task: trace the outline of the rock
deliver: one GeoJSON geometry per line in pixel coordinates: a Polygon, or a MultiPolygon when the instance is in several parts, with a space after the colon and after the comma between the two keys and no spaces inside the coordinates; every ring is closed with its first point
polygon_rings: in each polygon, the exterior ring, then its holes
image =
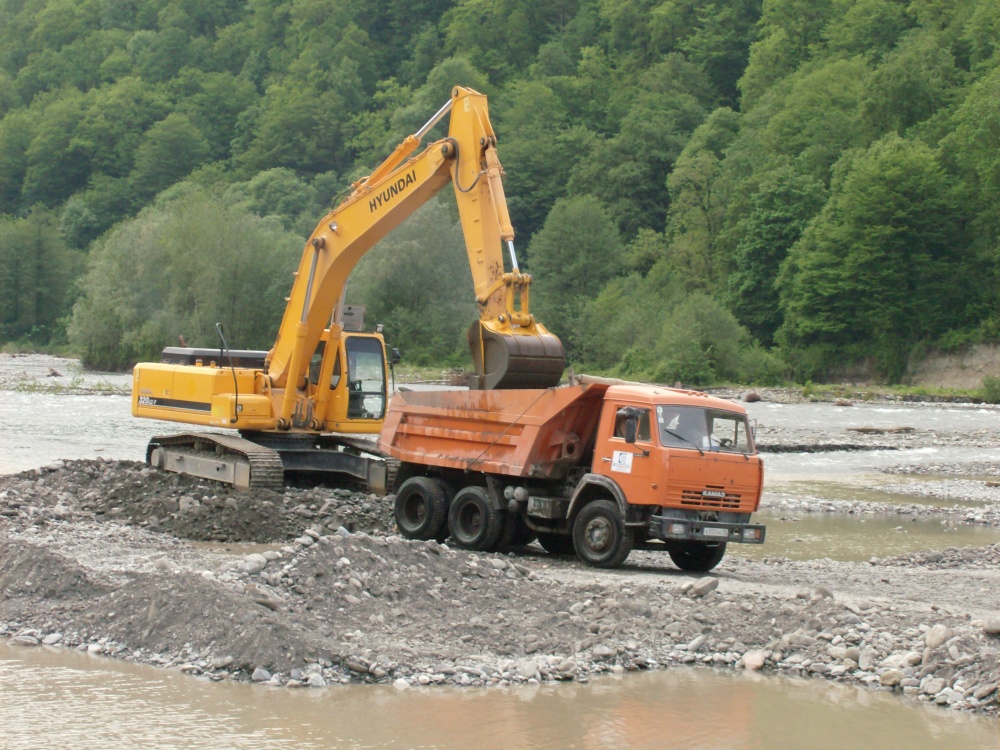
{"type": "Polygon", "coordinates": [[[597,659],[605,659],[615,655],[617,652],[605,645],[598,645],[593,648],[592,653],[593,657],[597,659]]]}
{"type": "Polygon", "coordinates": [[[744,668],[751,671],[756,671],[762,668],[766,660],[766,652],[758,650],[753,650],[745,653],[742,657],[744,668]]]}
{"type": "Polygon", "coordinates": [[[998,690],[1000,686],[997,682],[990,684],[981,686],[973,691],[973,697],[978,700],[982,700],[998,690]]]}
{"type": "Polygon", "coordinates": [[[271,673],[263,668],[259,667],[254,670],[251,676],[251,681],[259,683],[268,682],[272,677],[271,673]]]}
{"type": "Polygon", "coordinates": [[[936,695],[942,691],[945,688],[946,684],[945,680],[941,678],[932,678],[923,683],[921,690],[924,694],[931,695],[936,695]]]}
{"type": "Polygon", "coordinates": [[[925,643],[928,648],[932,650],[937,648],[951,638],[953,634],[951,629],[945,625],[937,624],[932,627],[925,635],[925,643]]]}
{"type": "Polygon", "coordinates": [[[525,679],[539,678],[539,669],[538,664],[533,660],[529,659],[521,662],[517,665],[517,671],[518,675],[525,679]]]}
{"type": "Polygon", "coordinates": [[[858,660],[858,665],[861,670],[868,671],[871,669],[873,661],[873,654],[868,648],[860,652],[858,660]]]}
{"type": "Polygon", "coordinates": [[[260,554],[250,554],[238,565],[238,570],[249,575],[256,575],[264,569],[268,563],[267,558],[260,554]]]}
{"type": "Polygon", "coordinates": [[[906,677],[900,669],[889,669],[880,676],[880,683],[882,686],[893,687],[897,686],[906,677]]]}
{"type": "Polygon", "coordinates": [[[833,599],[834,595],[831,589],[825,586],[821,585],[817,585],[813,590],[813,597],[819,599],[826,598],[833,599]]]}
{"type": "Polygon", "coordinates": [[[696,581],[691,587],[688,593],[693,597],[702,597],[715,590],[719,584],[719,579],[712,576],[706,576],[696,581]]]}
{"type": "Polygon", "coordinates": [[[222,669],[231,665],[234,661],[234,657],[226,655],[228,656],[214,656],[209,660],[209,664],[212,669],[222,669]]]}
{"type": "Polygon", "coordinates": [[[13,645],[30,647],[31,646],[36,646],[40,645],[39,639],[30,635],[18,635],[11,638],[9,642],[13,645]]]}
{"type": "Polygon", "coordinates": [[[561,678],[566,679],[570,679],[580,672],[578,665],[573,660],[564,660],[556,668],[561,678]]]}
{"type": "Polygon", "coordinates": [[[398,690],[405,690],[410,688],[410,686],[406,679],[402,678],[398,678],[392,682],[393,687],[398,690]]]}
{"type": "Polygon", "coordinates": [[[306,681],[306,684],[310,687],[325,687],[327,684],[324,678],[319,674],[314,673],[310,675],[306,681]]]}
{"type": "Polygon", "coordinates": [[[180,497],[178,508],[181,513],[185,513],[200,507],[201,503],[196,499],[188,497],[180,497]]]}
{"type": "Polygon", "coordinates": [[[990,616],[985,621],[983,625],[983,630],[985,634],[995,636],[1000,635],[1000,616],[990,616]]]}
{"type": "Polygon", "coordinates": [[[364,674],[369,672],[369,664],[365,661],[359,658],[347,658],[344,663],[347,668],[360,674],[364,674]]]}
{"type": "Polygon", "coordinates": [[[699,650],[705,643],[707,639],[706,635],[702,634],[693,639],[691,642],[689,642],[687,650],[690,652],[695,652],[699,650]]]}
{"type": "Polygon", "coordinates": [[[860,663],[860,649],[855,646],[848,646],[845,651],[844,658],[852,660],[856,663],[860,663]]]}
{"type": "Polygon", "coordinates": [[[52,633],[46,636],[42,640],[43,645],[55,645],[60,643],[63,639],[63,635],[57,632],[56,633],[52,633]]]}

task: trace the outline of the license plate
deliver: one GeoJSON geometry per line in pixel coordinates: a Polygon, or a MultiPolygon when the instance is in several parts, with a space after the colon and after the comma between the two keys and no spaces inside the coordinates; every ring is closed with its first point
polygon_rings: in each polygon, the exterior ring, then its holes
{"type": "Polygon", "coordinates": [[[703,529],[703,535],[710,537],[728,537],[729,533],[727,529],[721,528],[713,528],[709,527],[703,529]]]}

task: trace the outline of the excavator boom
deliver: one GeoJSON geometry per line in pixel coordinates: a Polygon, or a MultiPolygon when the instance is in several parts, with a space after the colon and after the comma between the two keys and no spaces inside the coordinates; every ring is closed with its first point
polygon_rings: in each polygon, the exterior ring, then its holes
{"type": "Polygon", "coordinates": [[[454,87],[451,100],[417,133],[407,138],[373,174],[355,184],[352,193],[319,223],[308,241],[269,363],[268,373],[273,386],[279,389],[300,378],[355,264],[376,243],[450,182],[454,186],[480,318],[469,334],[478,388],[539,388],[557,384],[566,362],[561,342],[533,318],[528,309],[529,275],[520,273],[512,253],[512,272],[504,272],[504,242],[512,248],[513,234],[501,180],[502,169],[496,153],[496,138],[490,123],[485,96],[466,88],[454,87]],[[419,155],[408,157],[427,130],[450,110],[449,136],[427,146],[419,155]]]}

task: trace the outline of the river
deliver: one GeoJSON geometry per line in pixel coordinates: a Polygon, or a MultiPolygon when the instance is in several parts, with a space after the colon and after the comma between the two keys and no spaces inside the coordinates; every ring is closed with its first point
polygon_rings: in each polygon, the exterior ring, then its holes
{"type": "MultiPolygon", "coordinates": [[[[892,694],[834,684],[824,680],[799,680],[754,674],[728,674],[705,669],[678,669],[597,679],[589,683],[482,690],[449,688],[397,690],[391,687],[355,685],[316,690],[290,690],[211,682],[175,672],[49,648],[23,649],[0,642],[0,748],[15,750],[51,746],[71,748],[375,748],[704,748],[996,748],[997,721],[905,701],[892,694]]],[[[58,459],[94,458],[143,460],[146,439],[172,426],[132,419],[126,395],[128,376],[81,372],[65,359],[0,356],[0,474],[36,468],[58,459]],[[48,378],[50,366],[63,374],[48,378]]],[[[907,452],[871,451],[846,454],[780,454],[768,457],[768,482],[786,492],[855,493],[886,464],[985,460],[986,456],[942,445],[907,452]]],[[[827,404],[793,405],[753,404],[750,413],[761,422],[793,428],[834,430],[853,425],[902,426],[933,423],[942,430],[995,428],[1000,411],[987,407],[857,405],[852,411],[827,404]]],[[[818,518],[794,522],[768,518],[770,555],[796,553],[835,559],[864,559],[868,539],[887,536],[878,519],[818,518]]],[[[994,529],[947,530],[939,524],[924,524],[919,533],[898,534],[901,550],[996,542],[994,529]]]]}

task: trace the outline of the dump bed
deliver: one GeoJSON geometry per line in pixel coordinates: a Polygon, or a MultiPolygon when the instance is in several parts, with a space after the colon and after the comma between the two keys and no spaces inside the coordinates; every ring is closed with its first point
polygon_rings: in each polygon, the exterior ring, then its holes
{"type": "Polygon", "coordinates": [[[537,390],[505,390],[406,391],[396,393],[391,400],[380,437],[379,448],[386,454],[405,462],[523,477],[563,478],[591,449],[607,384],[592,383],[537,390]]]}

